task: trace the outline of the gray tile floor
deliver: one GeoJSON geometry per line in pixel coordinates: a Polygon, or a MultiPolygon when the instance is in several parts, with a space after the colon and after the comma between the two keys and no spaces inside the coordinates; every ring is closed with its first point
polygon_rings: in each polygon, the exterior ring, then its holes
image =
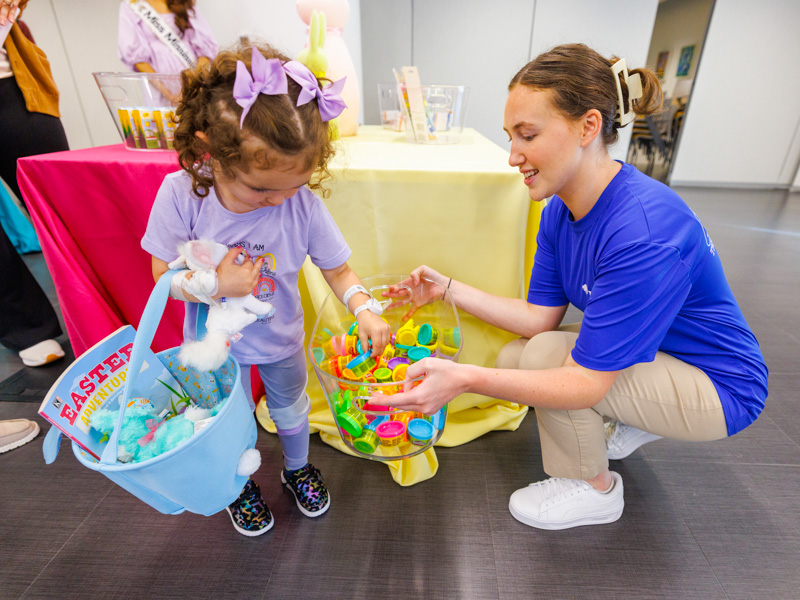
{"type": "MultiPolygon", "coordinates": [[[[276,518],[276,528],[260,538],[248,539],[235,533],[226,514],[162,516],[102,477],[80,466],[65,446],[57,463],[46,467],[41,456],[41,439],[0,456],[0,598],[428,598],[609,598],[800,599],[800,405],[796,400],[800,369],[800,267],[800,195],[777,191],[681,189],[680,193],[703,220],[716,245],[744,313],[760,341],[771,373],[766,411],[753,426],[730,439],[714,443],[692,444],[662,440],[643,447],[626,460],[611,463],[625,481],[626,509],[616,524],[554,532],[538,531],[517,523],[507,511],[508,496],[517,488],[544,477],[534,416],[529,414],[517,432],[494,432],[462,447],[437,449],[441,468],[433,479],[405,489],[392,482],[386,466],[345,456],[312,437],[312,459],[325,475],[334,500],[330,512],[315,521],[302,516],[281,490],[277,471],[281,455],[277,438],[261,430],[258,442],[265,466],[255,475],[276,518]]],[[[39,401],[64,364],[34,376],[11,352],[0,353],[0,418],[35,417],[39,401]]],[[[56,303],[43,259],[34,255],[27,260],[56,303]]]]}

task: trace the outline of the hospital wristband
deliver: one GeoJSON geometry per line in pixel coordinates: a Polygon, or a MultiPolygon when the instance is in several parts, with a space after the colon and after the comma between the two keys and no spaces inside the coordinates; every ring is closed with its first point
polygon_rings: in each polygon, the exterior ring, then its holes
{"type": "Polygon", "coordinates": [[[343,297],[342,301],[346,309],[349,311],[349,302],[355,294],[361,292],[365,294],[371,298],[371,295],[363,285],[355,284],[346,290],[343,297]]]}
{"type": "Polygon", "coordinates": [[[374,298],[371,295],[368,300],[363,304],[356,308],[353,314],[356,319],[362,311],[367,310],[379,316],[383,313],[383,308],[379,302],[374,298]]]}

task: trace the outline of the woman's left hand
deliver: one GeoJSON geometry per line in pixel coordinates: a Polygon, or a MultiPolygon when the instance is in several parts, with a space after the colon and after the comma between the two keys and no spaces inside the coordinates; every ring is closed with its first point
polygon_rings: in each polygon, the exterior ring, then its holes
{"type": "Polygon", "coordinates": [[[370,347],[370,341],[372,350],[371,356],[376,357],[383,353],[384,349],[390,343],[392,330],[389,324],[382,318],[369,310],[362,310],[356,318],[358,325],[358,336],[361,343],[361,347],[365,349],[370,347]]]}
{"type": "Polygon", "coordinates": [[[446,277],[429,267],[422,265],[412,271],[409,277],[397,284],[389,286],[388,290],[382,292],[383,298],[390,298],[394,301],[387,306],[386,310],[410,304],[410,310],[402,317],[403,321],[410,319],[419,308],[438,300],[443,300],[446,277]]]}
{"type": "Polygon", "coordinates": [[[428,415],[433,415],[454,398],[467,390],[465,378],[465,366],[446,359],[434,358],[427,358],[409,366],[406,372],[406,379],[414,379],[424,376],[423,380],[415,387],[409,387],[403,393],[393,394],[381,399],[381,404],[409,411],[418,412],[428,415]]]}

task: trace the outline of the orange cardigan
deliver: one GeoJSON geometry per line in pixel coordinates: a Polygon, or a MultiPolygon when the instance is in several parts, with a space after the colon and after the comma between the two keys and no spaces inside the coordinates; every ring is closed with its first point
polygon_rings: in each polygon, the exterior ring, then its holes
{"type": "MultiPolygon", "coordinates": [[[[60,117],[58,104],[59,100],[59,93],[51,73],[49,62],[44,52],[25,37],[19,26],[15,23],[12,27],[4,44],[16,82],[23,95],[28,111],[48,114],[56,117],[60,117]]],[[[23,9],[29,0],[22,0],[19,7],[23,9]]]]}

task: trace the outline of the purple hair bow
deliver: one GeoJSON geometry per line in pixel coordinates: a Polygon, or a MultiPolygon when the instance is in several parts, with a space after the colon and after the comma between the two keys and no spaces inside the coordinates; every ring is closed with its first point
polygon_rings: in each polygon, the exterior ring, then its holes
{"type": "Polygon", "coordinates": [[[240,122],[241,129],[245,117],[256,100],[259,94],[273,95],[284,94],[288,92],[288,84],[285,72],[280,59],[267,59],[254,47],[252,51],[251,67],[252,71],[252,77],[243,61],[237,61],[236,74],[233,89],[233,96],[236,101],[243,109],[240,122]]]}
{"type": "Polygon", "coordinates": [[[257,48],[253,47],[251,63],[252,76],[243,61],[237,61],[236,72],[233,89],[233,97],[243,109],[240,121],[241,129],[245,117],[260,94],[275,95],[288,93],[287,75],[299,84],[302,88],[297,101],[297,106],[301,106],[316,98],[322,121],[326,122],[338,116],[347,107],[341,96],[346,77],[339,80],[324,88],[320,88],[317,79],[307,67],[298,61],[289,61],[284,64],[278,59],[266,59],[257,48]]]}
{"type": "Polygon", "coordinates": [[[330,121],[340,115],[347,106],[340,95],[346,80],[346,76],[324,88],[320,88],[316,77],[306,66],[298,61],[289,61],[282,66],[286,74],[299,84],[302,89],[298,97],[297,106],[301,106],[316,98],[321,117],[324,122],[330,121]]]}

